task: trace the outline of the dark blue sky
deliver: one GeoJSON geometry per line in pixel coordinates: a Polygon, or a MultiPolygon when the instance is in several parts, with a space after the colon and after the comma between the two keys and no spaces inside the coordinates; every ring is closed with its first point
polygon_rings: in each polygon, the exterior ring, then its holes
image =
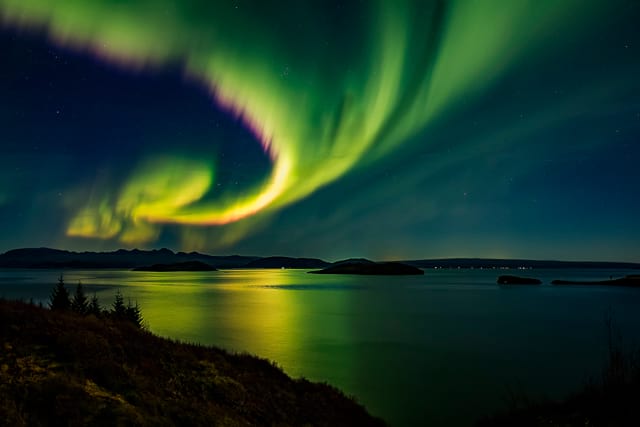
{"type": "MultiPolygon", "coordinates": [[[[153,153],[172,159],[173,154],[215,165],[215,183],[203,201],[213,203],[244,194],[267,179],[273,168],[272,160],[242,119],[220,107],[202,83],[185,75],[179,60],[162,67],[127,67],[54,42],[43,31],[4,27],[0,32],[1,69],[0,74],[0,252],[14,247],[43,246],[88,250],[138,246],[263,255],[317,256],[330,260],[353,256],[380,258],[489,257],[640,261],[640,33],[636,28],[640,18],[638,3],[620,1],[608,14],[566,40],[559,40],[563,28],[555,28],[534,53],[522,56],[476,92],[463,93],[452,107],[386,151],[374,146],[345,173],[292,201],[232,224],[186,226],[168,221],[155,231],[152,238],[131,244],[117,238],[68,237],[68,225],[85,202],[108,187],[114,205],[134,172],[153,153]]],[[[304,168],[288,178],[305,181],[304,168]]],[[[286,117],[294,128],[299,117],[286,117]]],[[[285,65],[280,72],[286,78],[289,72],[285,65]]],[[[324,167],[333,168],[329,157],[324,167]]]]}

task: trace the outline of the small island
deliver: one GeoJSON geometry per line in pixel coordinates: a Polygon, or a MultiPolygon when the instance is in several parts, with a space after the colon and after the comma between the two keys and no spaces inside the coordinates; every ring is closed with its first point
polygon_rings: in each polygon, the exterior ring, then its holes
{"type": "Polygon", "coordinates": [[[640,275],[629,275],[622,278],[598,281],[581,281],[559,280],[553,280],[551,283],[554,285],[593,285],[616,286],[640,287],[640,275]]]}
{"type": "Polygon", "coordinates": [[[145,266],[133,268],[132,271],[159,272],[201,271],[218,271],[215,267],[200,261],[189,261],[187,262],[183,262],[168,264],[156,264],[149,266],[145,266]]]}
{"type": "Polygon", "coordinates": [[[534,278],[522,277],[510,275],[503,275],[498,277],[497,283],[503,285],[540,285],[542,282],[538,279],[534,278]]]}
{"type": "Polygon", "coordinates": [[[330,266],[321,270],[311,271],[308,273],[319,274],[341,274],[364,275],[424,275],[424,271],[416,267],[401,263],[395,262],[376,263],[374,262],[342,262],[330,266]]]}

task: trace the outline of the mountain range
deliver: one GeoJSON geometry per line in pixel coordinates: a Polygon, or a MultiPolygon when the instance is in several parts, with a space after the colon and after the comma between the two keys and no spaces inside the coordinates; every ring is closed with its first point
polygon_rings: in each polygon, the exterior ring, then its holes
{"type": "MultiPolygon", "coordinates": [[[[172,264],[198,261],[219,269],[246,268],[289,268],[316,269],[347,262],[373,263],[362,258],[339,261],[333,263],[315,258],[300,258],[276,256],[263,257],[234,255],[224,256],[217,256],[193,252],[174,252],[168,249],[141,250],[137,249],[129,250],[121,249],[110,252],[78,252],[47,248],[24,248],[10,250],[0,256],[0,268],[133,268],[157,264],[172,264]]],[[[563,268],[586,269],[590,268],[609,269],[640,269],[640,263],[620,262],[565,261],[509,259],[455,258],[439,259],[409,260],[399,262],[420,268],[563,268]]]]}

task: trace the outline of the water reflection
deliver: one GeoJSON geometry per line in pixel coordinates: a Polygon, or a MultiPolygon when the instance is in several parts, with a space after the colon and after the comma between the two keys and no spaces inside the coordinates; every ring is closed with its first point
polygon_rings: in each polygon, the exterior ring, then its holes
{"type": "MultiPolygon", "coordinates": [[[[297,270],[231,270],[227,271],[164,273],[109,270],[85,271],[64,271],[65,280],[71,287],[80,280],[91,295],[95,291],[103,305],[110,305],[117,289],[140,304],[152,331],[163,336],[253,353],[274,360],[291,375],[326,381],[359,398],[375,414],[383,416],[394,425],[470,425],[476,417],[501,405],[506,387],[517,383],[532,393],[548,393],[551,398],[570,392],[601,366],[606,349],[602,314],[610,307],[615,311],[622,334],[632,342],[640,330],[640,292],[636,289],[597,287],[555,287],[548,284],[558,271],[535,271],[545,284],[538,287],[502,288],[495,284],[495,271],[429,271],[425,276],[399,277],[316,276],[297,270]]],[[[0,270],[0,296],[46,302],[60,270],[0,270]]],[[[625,275],[630,272],[566,271],[568,278],[587,276],[594,278],[625,275]]]]}
{"type": "Polygon", "coordinates": [[[290,374],[325,381],[328,368],[345,383],[354,384],[353,358],[346,344],[354,339],[350,313],[357,302],[350,291],[363,288],[362,281],[333,277],[322,280],[322,284],[300,271],[284,270],[228,270],[215,272],[170,273],[120,271],[116,272],[69,272],[64,279],[71,284],[82,281],[90,293],[95,291],[103,304],[111,304],[116,287],[127,297],[141,304],[144,316],[152,331],[162,336],[175,337],[188,341],[220,346],[236,352],[249,352],[274,360],[290,374]]]}

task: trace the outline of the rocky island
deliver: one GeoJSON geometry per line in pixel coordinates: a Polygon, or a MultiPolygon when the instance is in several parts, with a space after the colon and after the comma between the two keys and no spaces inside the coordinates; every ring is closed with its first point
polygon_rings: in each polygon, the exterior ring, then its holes
{"type": "Polygon", "coordinates": [[[424,271],[416,267],[397,262],[391,262],[377,263],[369,261],[367,262],[348,262],[343,262],[337,263],[321,270],[311,271],[308,273],[319,274],[342,274],[365,275],[424,275],[424,271]]]}

